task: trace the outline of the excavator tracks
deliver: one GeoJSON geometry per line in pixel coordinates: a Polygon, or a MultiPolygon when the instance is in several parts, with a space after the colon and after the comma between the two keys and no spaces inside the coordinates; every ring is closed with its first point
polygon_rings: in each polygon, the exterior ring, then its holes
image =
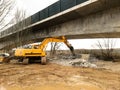
{"type": "Polygon", "coordinates": [[[42,65],[46,65],[47,61],[46,57],[41,57],[41,63],[42,65]]]}
{"type": "Polygon", "coordinates": [[[27,65],[29,62],[29,58],[25,58],[25,60],[24,58],[22,64],[27,65]]]}

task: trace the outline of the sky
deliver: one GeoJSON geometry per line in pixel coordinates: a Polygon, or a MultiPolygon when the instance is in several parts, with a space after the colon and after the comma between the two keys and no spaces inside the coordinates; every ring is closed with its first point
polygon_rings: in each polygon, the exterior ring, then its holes
{"type": "MultiPolygon", "coordinates": [[[[37,12],[41,10],[55,2],[59,0],[16,0],[16,4],[19,9],[23,9],[26,10],[27,14],[28,15],[32,15],[37,12]]],[[[96,44],[99,40],[102,44],[103,39],[77,39],[75,40],[69,40],[69,42],[73,45],[75,49],[80,49],[78,48],[83,49],[90,49],[93,48],[91,49],[97,48],[96,45],[96,44]]],[[[116,43],[115,48],[119,48],[120,44],[120,39],[113,39],[112,41],[116,43]]],[[[65,50],[66,49],[68,48],[64,45],[63,44],[65,50]]]]}
{"type": "Polygon", "coordinates": [[[16,0],[16,3],[18,7],[26,10],[27,12],[27,14],[28,12],[30,16],[31,15],[39,11],[52,4],[55,2],[59,1],[57,0],[16,0]]]}

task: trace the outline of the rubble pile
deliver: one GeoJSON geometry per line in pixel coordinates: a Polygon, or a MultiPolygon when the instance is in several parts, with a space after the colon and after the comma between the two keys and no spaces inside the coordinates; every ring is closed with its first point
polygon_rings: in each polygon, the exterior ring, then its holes
{"type": "Polygon", "coordinates": [[[95,64],[93,64],[86,60],[82,59],[78,59],[73,61],[72,61],[69,63],[73,66],[80,67],[86,67],[84,68],[88,67],[93,68],[97,68],[97,65],[95,64]]]}
{"type": "Polygon", "coordinates": [[[50,60],[49,58],[50,62],[59,64],[65,66],[71,66],[80,67],[84,67],[88,68],[86,67],[93,68],[97,68],[97,65],[96,64],[92,64],[97,61],[97,59],[93,57],[90,56],[90,54],[76,54],[75,58],[72,58],[74,57],[70,54],[64,54],[60,53],[62,54],[56,55],[58,56],[51,59],[50,60]]]}

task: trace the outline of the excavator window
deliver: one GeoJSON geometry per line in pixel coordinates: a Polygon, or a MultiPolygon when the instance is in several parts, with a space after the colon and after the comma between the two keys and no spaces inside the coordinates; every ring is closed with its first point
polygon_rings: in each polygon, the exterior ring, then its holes
{"type": "Polygon", "coordinates": [[[33,46],[34,49],[38,49],[38,46],[34,45],[36,46],[33,46]]]}
{"type": "Polygon", "coordinates": [[[33,47],[30,45],[26,45],[22,47],[25,49],[31,49],[33,47]]]}

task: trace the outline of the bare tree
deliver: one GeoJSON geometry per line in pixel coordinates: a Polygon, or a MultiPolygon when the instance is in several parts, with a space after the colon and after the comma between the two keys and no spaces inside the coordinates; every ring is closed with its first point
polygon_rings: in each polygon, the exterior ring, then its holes
{"type": "Polygon", "coordinates": [[[114,56],[113,52],[114,54],[115,43],[116,45],[116,40],[111,39],[107,38],[109,39],[104,39],[101,41],[97,41],[96,46],[97,47],[100,49],[100,52],[103,58],[107,60],[113,60],[114,56]]]}
{"type": "Polygon", "coordinates": [[[24,27],[25,27],[26,23],[24,19],[25,19],[27,15],[26,16],[26,11],[24,10],[17,9],[14,15],[13,21],[12,21],[14,25],[15,23],[14,27],[14,30],[17,30],[18,32],[16,38],[17,38],[15,42],[16,43],[16,47],[23,45],[22,44],[22,34],[24,33],[20,32],[24,27]]]}
{"type": "Polygon", "coordinates": [[[0,30],[2,30],[6,27],[11,23],[11,20],[5,20],[9,18],[6,18],[9,16],[13,8],[14,4],[13,0],[0,0],[0,30]]]}
{"type": "MultiPolygon", "coordinates": [[[[26,11],[22,9],[17,9],[14,15],[13,23],[15,24],[18,23],[26,18],[27,14],[26,16],[26,11]]],[[[23,22],[22,23],[23,25],[23,22]]]]}
{"type": "Polygon", "coordinates": [[[60,48],[61,44],[62,43],[52,42],[51,42],[50,55],[52,57],[54,57],[56,55],[56,51],[60,48]]]}

